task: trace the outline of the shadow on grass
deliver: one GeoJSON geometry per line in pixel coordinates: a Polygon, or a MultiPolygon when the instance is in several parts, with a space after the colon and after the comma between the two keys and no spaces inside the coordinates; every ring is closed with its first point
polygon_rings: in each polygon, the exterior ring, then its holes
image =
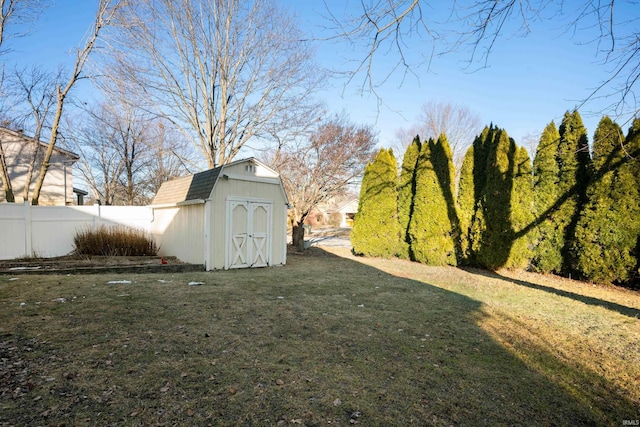
{"type": "MultiPolygon", "coordinates": [[[[0,283],[0,301],[28,301],[22,309],[0,311],[0,338],[13,341],[0,349],[15,348],[21,339],[26,346],[17,375],[32,372],[31,389],[0,399],[0,425],[132,425],[136,424],[191,425],[368,425],[593,425],[620,424],[623,419],[637,419],[634,403],[599,382],[585,380],[592,374],[568,367],[544,348],[537,349],[533,369],[478,325],[487,315],[479,301],[418,281],[391,275],[372,267],[313,248],[303,254],[291,254],[286,267],[171,275],[171,282],[160,283],[158,275],[140,275],[129,285],[107,285],[92,276],[75,276],[73,281],[56,279],[55,286],[37,283],[50,278],[34,278],[30,287],[0,283]],[[76,302],[31,304],[30,297],[46,302],[71,293],[84,296],[76,302]],[[199,286],[187,286],[192,280],[206,283],[199,286]],[[47,343],[28,341],[35,336],[47,343]]],[[[18,378],[27,385],[30,378],[18,378]]]]}
{"type": "Polygon", "coordinates": [[[474,274],[480,274],[488,277],[502,280],[516,284],[521,286],[546,292],[577,301],[592,306],[601,307],[636,319],[640,318],[640,310],[632,307],[625,306],[620,304],[597,298],[587,296],[564,290],[546,286],[504,276],[494,272],[476,269],[466,269],[464,270],[474,274]]]}
{"type": "MultiPolygon", "coordinates": [[[[416,381],[422,381],[422,386],[417,387],[430,403],[446,401],[446,406],[432,405],[430,414],[441,421],[471,425],[481,424],[494,425],[525,424],[533,422],[537,425],[572,424],[583,425],[620,423],[622,419],[634,419],[638,416],[635,403],[604,378],[586,369],[572,365],[557,357],[553,347],[544,343],[523,342],[521,348],[527,349],[526,360],[515,356],[510,342],[499,342],[478,326],[486,316],[481,302],[427,283],[390,275],[374,268],[328,253],[322,253],[336,273],[343,270],[350,271],[355,284],[358,276],[367,277],[378,276],[380,283],[389,283],[389,290],[376,292],[374,299],[370,304],[379,323],[384,320],[401,319],[404,326],[403,332],[420,339],[424,344],[413,348],[407,355],[422,359],[417,365],[404,359],[406,371],[413,372],[416,381]],[[398,319],[388,315],[392,309],[397,310],[398,319]],[[395,300],[395,305],[388,300],[395,300]]],[[[528,326],[517,319],[505,318],[496,321],[516,330],[526,330],[528,326]]],[[[524,337],[516,332],[511,338],[515,341],[524,337]]],[[[511,332],[500,330],[497,335],[509,336],[511,332]]],[[[385,371],[387,367],[379,367],[376,375],[385,371]]],[[[387,332],[393,334],[394,330],[390,327],[387,332]]]]}

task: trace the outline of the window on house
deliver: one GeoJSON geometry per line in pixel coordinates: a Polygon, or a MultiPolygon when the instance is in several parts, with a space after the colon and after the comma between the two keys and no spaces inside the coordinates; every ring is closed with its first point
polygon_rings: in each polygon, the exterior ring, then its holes
{"type": "Polygon", "coordinates": [[[255,170],[255,165],[245,165],[245,172],[255,173],[256,169],[255,170]]]}

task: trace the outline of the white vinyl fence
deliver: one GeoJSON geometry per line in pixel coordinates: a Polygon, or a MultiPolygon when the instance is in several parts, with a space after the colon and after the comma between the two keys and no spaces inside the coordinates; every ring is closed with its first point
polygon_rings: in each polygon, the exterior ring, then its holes
{"type": "Polygon", "coordinates": [[[45,257],[52,257],[66,255],[73,251],[73,238],[77,230],[104,225],[125,225],[152,233],[154,211],[151,207],[143,206],[136,207],[126,206],[32,206],[27,204],[0,203],[0,259],[4,260],[30,256],[45,257]]]}

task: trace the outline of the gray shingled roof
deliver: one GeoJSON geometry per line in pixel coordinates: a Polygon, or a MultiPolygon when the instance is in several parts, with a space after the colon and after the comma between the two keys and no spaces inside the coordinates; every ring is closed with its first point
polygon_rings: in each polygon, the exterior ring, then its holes
{"type": "Polygon", "coordinates": [[[194,200],[203,200],[208,199],[212,191],[213,187],[219,176],[222,166],[216,168],[197,173],[192,175],[173,179],[162,184],[152,202],[153,205],[167,204],[171,204],[194,200]]]}

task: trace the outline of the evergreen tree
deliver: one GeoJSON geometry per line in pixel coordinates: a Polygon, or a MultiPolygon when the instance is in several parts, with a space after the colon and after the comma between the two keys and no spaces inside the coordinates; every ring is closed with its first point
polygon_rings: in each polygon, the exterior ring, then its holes
{"type": "Polygon", "coordinates": [[[475,255],[477,263],[483,267],[494,269],[506,266],[512,246],[516,236],[511,221],[511,213],[513,209],[512,198],[515,170],[515,159],[517,147],[514,141],[508,137],[506,131],[495,128],[487,142],[489,143],[485,175],[486,179],[479,206],[483,210],[484,224],[484,229],[480,231],[480,241],[475,244],[475,255]]]}
{"type": "Polygon", "coordinates": [[[392,150],[381,149],[372,162],[367,165],[362,182],[360,195],[359,208],[354,220],[351,237],[354,253],[363,255],[389,258],[398,254],[400,233],[397,211],[398,190],[397,164],[392,150]]]}
{"type": "Polygon", "coordinates": [[[562,233],[557,232],[553,216],[554,206],[558,200],[559,196],[558,188],[559,168],[556,158],[559,149],[560,135],[555,123],[551,122],[545,128],[540,139],[533,162],[534,184],[533,190],[534,204],[534,211],[537,225],[533,232],[534,246],[533,250],[532,267],[535,271],[544,272],[560,272],[562,265],[562,256],[561,252],[562,246],[561,239],[562,233]]]}
{"type": "Polygon", "coordinates": [[[477,136],[465,155],[461,169],[458,194],[458,201],[460,224],[462,235],[460,244],[461,248],[462,263],[469,265],[477,265],[476,254],[480,250],[482,235],[486,227],[484,216],[484,193],[486,181],[487,162],[489,147],[491,146],[495,131],[493,124],[484,128],[481,134],[477,136]]]}
{"type": "Polygon", "coordinates": [[[460,219],[455,196],[455,182],[456,172],[453,159],[453,152],[446,136],[447,135],[441,134],[436,143],[432,145],[431,150],[434,168],[446,205],[447,214],[450,224],[450,234],[454,244],[454,248],[455,264],[448,262],[452,265],[456,265],[462,258],[461,235],[460,219]]]}
{"type": "Polygon", "coordinates": [[[444,178],[438,174],[437,170],[444,171],[451,169],[447,162],[451,162],[451,158],[446,155],[448,143],[442,136],[437,142],[430,140],[422,145],[416,167],[416,187],[413,214],[410,219],[409,230],[411,252],[415,261],[433,265],[456,265],[456,253],[451,222],[448,214],[447,201],[443,187],[448,188],[452,185],[452,177],[444,178]]]}
{"type": "Polygon", "coordinates": [[[586,190],[589,182],[591,163],[589,151],[587,133],[582,121],[581,117],[576,110],[571,113],[566,112],[559,130],[560,136],[557,157],[559,171],[558,184],[559,198],[562,202],[555,216],[555,225],[562,234],[560,239],[563,262],[561,272],[566,275],[572,273],[572,266],[575,262],[575,255],[572,249],[577,221],[586,201],[586,190]]]}
{"type": "Polygon", "coordinates": [[[403,159],[398,192],[398,218],[401,236],[400,258],[411,259],[410,248],[409,224],[414,208],[414,199],[416,187],[416,181],[415,177],[417,160],[419,156],[421,145],[419,136],[416,136],[405,152],[403,159]]]}
{"type": "Polygon", "coordinates": [[[475,200],[474,177],[473,173],[474,165],[474,144],[468,148],[464,156],[459,175],[457,200],[459,216],[459,221],[461,233],[460,238],[461,257],[460,262],[463,264],[472,264],[470,249],[469,237],[472,220],[475,208],[475,200]]]}
{"type": "Polygon", "coordinates": [[[594,178],[587,189],[587,202],[576,227],[575,239],[573,245],[575,256],[575,267],[582,277],[590,281],[606,283],[625,283],[630,279],[637,266],[636,250],[640,231],[640,195],[637,179],[637,164],[623,148],[633,146],[633,133],[629,132],[632,137],[625,142],[621,128],[609,118],[603,117],[594,135],[593,154],[594,178]]]}
{"type": "Polygon", "coordinates": [[[542,140],[534,164],[536,176],[534,189],[537,215],[537,243],[534,256],[534,270],[567,274],[572,272],[571,266],[575,263],[575,253],[572,249],[578,217],[586,200],[586,190],[590,174],[591,162],[586,131],[579,113],[575,111],[565,113],[559,131],[557,144],[553,143],[554,134],[542,135],[551,140],[546,147],[542,140]],[[555,167],[551,159],[552,153],[555,161],[555,167]]]}
{"type": "Polygon", "coordinates": [[[492,125],[483,130],[466,153],[460,174],[458,201],[460,224],[463,236],[461,244],[461,251],[464,257],[464,263],[492,269],[501,268],[525,268],[530,261],[531,231],[533,221],[532,206],[533,202],[531,164],[528,154],[524,148],[519,148],[506,131],[492,125]]]}
{"type": "Polygon", "coordinates": [[[511,198],[511,204],[510,221],[515,233],[515,240],[513,241],[508,259],[504,266],[507,268],[514,268],[523,269],[528,267],[530,263],[532,255],[532,227],[535,218],[533,212],[533,182],[531,162],[527,150],[523,147],[519,147],[516,152],[515,159],[515,174],[513,178],[513,182],[511,198]]]}
{"type": "MultiPolygon", "coordinates": [[[[636,179],[636,187],[640,193],[640,118],[635,118],[625,141],[625,150],[628,154],[629,168],[632,174],[636,179]]],[[[637,244],[634,252],[636,259],[636,265],[634,277],[631,278],[627,284],[636,288],[640,288],[640,230],[637,237],[637,244]]],[[[635,218],[640,221],[640,215],[635,218]]]]}

